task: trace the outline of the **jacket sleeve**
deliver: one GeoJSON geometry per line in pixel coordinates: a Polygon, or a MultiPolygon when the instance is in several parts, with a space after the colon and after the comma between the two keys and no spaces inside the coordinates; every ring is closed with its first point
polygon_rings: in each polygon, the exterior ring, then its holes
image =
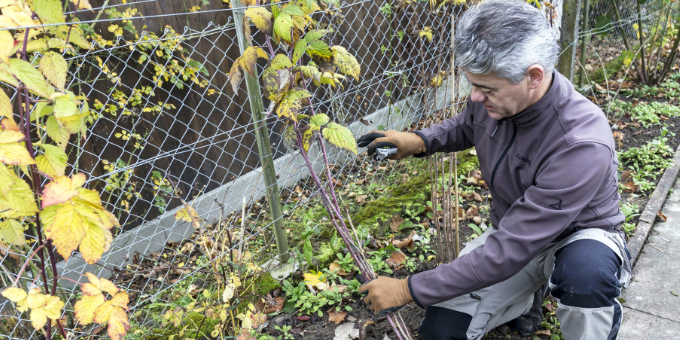
{"type": "Polygon", "coordinates": [[[572,145],[556,153],[541,166],[534,185],[526,190],[524,196],[514,202],[499,223],[498,231],[490,235],[483,245],[447,264],[439,266],[435,269],[413,275],[409,280],[409,288],[414,299],[420,306],[428,306],[460,296],[505,280],[517,273],[565,230],[594,197],[603,183],[609,178],[610,166],[614,155],[608,146],[593,142],[584,142],[572,145]]]}
{"type": "Polygon", "coordinates": [[[464,150],[473,147],[473,115],[474,103],[468,100],[466,107],[461,113],[442,122],[425,129],[414,132],[425,141],[426,147],[426,152],[415,156],[420,157],[428,156],[436,152],[451,152],[464,150]]]}

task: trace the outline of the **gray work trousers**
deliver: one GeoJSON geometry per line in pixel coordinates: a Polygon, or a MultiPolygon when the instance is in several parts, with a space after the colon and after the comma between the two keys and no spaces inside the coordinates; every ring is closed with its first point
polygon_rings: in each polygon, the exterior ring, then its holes
{"type": "MultiPolygon", "coordinates": [[[[619,296],[621,287],[627,285],[631,276],[631,264],[623,235],[598,229],[584,229],[575,232],[566,238],[550,245],[519,272],[507,280],[468,294],[434,305],[440,307],[471,315],[472,319],[466,333],[468,340],[481,339],[487,332],[528,312],[533,302],[534,294],[547,281],[552,291],[556,290],[556,283],[551,278],[555,269],[556,253],[574,242],[581,240],[593,240],[604,244],[614,252],[619,260],[615,273],[609,276],[618,278],[618,282],[613,282],[614,290],[611,306],[588,308],[573,306],[560,302],[556,314],[560,322],[564,340],[616,340],[622,316],[621,305],[615,298],[619,296]]],[[[461,255],[467,254],[485,242],[488,236],[495,232],[494,228],[489,228],[484,234],[474,239],[461,251],[461,255]]],[[[587,292],[581,294],[581,299],[589,300],[587,292]]],[[[582,268],[567,269],[577,271],[582,268]]]]}

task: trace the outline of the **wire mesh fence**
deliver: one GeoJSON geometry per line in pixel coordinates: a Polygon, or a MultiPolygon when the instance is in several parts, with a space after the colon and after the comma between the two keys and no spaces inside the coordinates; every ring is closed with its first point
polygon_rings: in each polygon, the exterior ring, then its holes
{"type": "MultiPolygon", "coordinates": [[[[212,285],[205,275],[219,259],[249,252],[254,264],[274,257],[272,223],[264,195],[266,190],[254,130],[257,123],[265,123],[269,132],[284,217],[319,206],[313,204],[317,189],[309,182],[303,161],[284,139],[281,122],[272,114],[263,122],[253,122],[245,81],[234,92],[229,84],[228,71],[240,54],[233,10],[227,4],[196,1],[142,1],[110,4],[108,0],[94,3],[93,14],[71,10],[81,21],[82,36],[92,35],[93,47],[81,46],[80,52],[63,55],[69,63],[68,89],[89,99],[92,127],[68,143],[70,172],[87,174],[87,187],[101,191],[107,209],[117,216],[123,228],[115,231],[112,248],[94,265],[87,265],[78,252],[56,266],[61,279],[57,294],[68,303],[63,317],[65,328],[73,338],[104,337],[106,333],[99,327],[77,325],[71,307],[80,291],[73,281],[84,283],[86,270],[108,278],[130,294],[131,339],[152,338],[154,331],[174,307],[168,302],[212,285]],[[174,215],[185,203],[194,207],[210,233],[202,234],[189,223],[175,220],[174,215]],[[144,13],[142,9],[161,8],[159,15],[144,13]],[[162,25],[171,19],[178,26],[162,25]]],[[[348,1],[313,14],[317,26],[334,30],[327,37],[330,45],[341,45],[356,56],[362,69],[361,80],[344,82],[344,88],[313,87],[315,111],[327,113],[331,119],[349,126],[356,136],[374,129],[401,129],[430,123],[434,115],[450,106],[451,21],[462,13],[464,6],[442,6],[437,12],[428,1],[348,1]]],[[[632,23],[638,18],[634,1],[592,1],[589,29],[578,36],[592,36],[590,46],[607,60],[606,48],[621,48],[622,34],[635,39],[632,23]],[[620,15],[603,25],[600,16],[612,15],[612,6],[620,6],[620,15]],[[597,34],[608,32],[603,39],[597,34]]],[[[332,156],[333,172],[350,176],[360,169],[369,169],[370,181],[386,185],[392,168],[383,169],[369,159],[335,150],[332,156]]],[[[32,329],[26,315],[18,312],[9,301],[1,300],[0,338],[21,339],[42,337],[41,331],[32,329]]],[[[36,247],[37,241],[28,234],[26,247],[3,245],[0,267],[1,283],[7,288],[16,278],[16,273],[36,247]]],[[[558,31],[561,1],[545,2],[542,8],[558,31]]],[[[42,284],[36,270],[28,270],[18,282],[27,288],[42,284]]],[[[650,1],[645,10],[642,20],[654,20],[662,1],[650,1]]],[[[252,26],[253,42],[262,45],[266,38],[252,26]]],[[[3,89],[13,98],[17,95],[11,85],[3,83],[3,89]]],[[[346,190],[353,191],[353,184],[346,184],[346,190]]],[[[40,51],[33,58],[41,59],[40,51]]]]}

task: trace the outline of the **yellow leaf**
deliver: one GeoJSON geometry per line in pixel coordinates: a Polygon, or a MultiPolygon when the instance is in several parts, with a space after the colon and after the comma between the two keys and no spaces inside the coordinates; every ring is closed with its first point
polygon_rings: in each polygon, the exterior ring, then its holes
{"type": "MultiPolygon", "coordinates": [[[[99,292],[104,291],[113,296],[119,292],[118,288],[110,281],[104,278],[99,278],[92,273],[86,272],[86,275],[91,285],[93,285],[99,292]]],[[[83,293],[87,295],[95,295],[94,291],[86,293],[83,288],[83,293]]]]}
{"type": "Polygon", "coordinates": [[[52,239],[53,243],[57,249],[57,252],[67,260],[70,256],[72,251],[76,250],[85,236],[86,223],[80,214],[76,211],[71,203],[66,203],[49,206],[42,211],[40,217],[44,227],[47,238],[52,239]]]}
{"type": "Polygon", "coordinates": [[[308,273],[304,273],[303,276],[305,284],[312,287],[317,285],[318,284],[326,281],[326,279],[322,272],[317,272],[311,271],[308,273]]]}
{"type": "Polygon", "coordinates": [[[10,115],[3,117],[0,121],[0,126],[3,130],[20,131],[20,128],[18,127],[11,114],[10,115]]]}
{"type": "Polygon", "coordinates": [[[250,7],[245,10],[245,17],[251,20],[258,30],[268,35],[271,35],[272,27],[272,13],[264,7],[250,7]]]}
{"type": "Polygon", "coordinates": [[[233,284],[228,284],[225,286],[225,290],[223,291],[222,298],[224,303],[228,303],[233,297],[234,295],[235,285],[233,284]]]}
{"type": "Polygon", "coordinates": [[[5,289],[2,293],[3,296],[11,301],[16,303],[23,300],[27,297],[27,293],[21,289],[19,288],[14,287],[10,287],[5,289]]]}
{"type": "Polygon", "coordinates": [[[279,105],[276,111],[277,115],[281,118],[288,118],[296,121],[298,112],[302,105],[302,99],[311,97],[311,94],[307,90],[299,89],[291,89],[285,96],[279,105]]]}
{"type": "Polygon", "coordinates": [[[94,312],[99,306],[105,302],[104,296],[100,293],[99,295],[90,296],[86,295],[81,298],[80,300],[75,303],[74,308],[75,315],[80,324],[85,325],[92,323],[94,318],[94,312]]]}
{"type": "Polygon", "coordinates": [[[88,9],[92,10],[92,7],[88,0],[70,0],[73,4],[78,6],[80,10],[81,9],[88,9]]]}
{"type": "Polygon", "coordinates": [[[0,224],[0,238],[7,243],[16,245],[21,246],[25,245],[24,228],[22,224],[18,221],[14,219],[7,219],[0,224]]]}
{"type": "Polygon", "coordinates": [[[431,28],[426,26],[424,29],[419,32],[419,36],[421,37],[425,37],[428,41],[429,42],[431,42],[433,37],[433,33],[431,28]]]}
{"type": "Polygon", "coordinates": [[[36,25],[36,21],[31,19],[32,12],[29,7],[20,3],[2,8],[3,16],[11,20],[11,21],[2,20],[2,25],[7,28],[30,26],[36,25]],[[4,26],[6,25],[12,25],[10,26],[4,26]]]}
{"type": "Polygon", "coordinates": [[[49,23],[61,23],[65,22],[63,13],[62,12],[62,5],[60,0],[33,0],[33,6],[34,10],[43,21],[49,23]]]}
{"type": "Polygon", "coordinates": [[[10,32],[6,30],[0,32],[0,60],[7,62],[12,50],[14,49],[15,41],[10,32]]]}
{"type": "Polygon", "coordinates": [[[42,208],[57,204],[66,202],[78,194],[78,189],[85,183],[86,179],[85,175],[81,173],[73,175],[72,178],[66,176],[62,176],[55,179],[47,184],[44,189],[43,192],[42,208]]]}
{"type": "Polygon", "coordinates": [[[81,30],[79,25],[75,24],[71,30],[69,30],[69,26],[63,25],[59,26],[55,26],[47,29],[58,37],[66,40],[67,36],[69,42],[74,44],[77,46],[87,50],[90,49],[91,45],[89,41],[82,36],[81,30]]]}
{"type": "Polygon", "coordinates": [[[176,220],[180,221],[179,220],[192,223],[195,229],[200,229],[201,225],[200,225],[198,213],[196,211],[193,207],[185,204],[184,208],[179,210],[174,216],[176,220]]]}
{"type": "Polygon", "coordinates": [[[60,318],[61,314],[61,310],[64,306],[64,304],[58,296],[51,296],[39,293],[39,289],[32,289],[29,293],[26,299],[26,305],[31,309],[30,318],[35,329],[41,329],[46,323],[48,318],[55,320],[60,318]]]}
{"type": "Polygon", "coordinates": [[[58,118],[62,118],[72,116],[78,113],[77,105],[71,97],[67,95],[63,95],[58,97],[54,101],[54,115],[58,118]]]}
{"type": "Polygon", "coordinates": [[[130,326],[126,312],[121,308],[115,308],[111,313],[109,317],[107,333],[112,340],[122,340],[127,332],[129,330],[130,326]]]}
{"type": "Polygon", "coordinates": [[[64,151],[70,138],[70,133],[64,126],[55,116],[52,115],[47,118],[46,124],[46,128],[47,134],[50,138],[56,142],[59,147],[64,151]]]}
{"type": "Polygon", "coordinates": [[[361,68],[358,62],[354,56],[348,52],[344,47],[338,46],[334,46],[330,48],[334,54],[334,59],[333,57],[334,64],[338,67],[339,71],[346,75],[354,77],[358,82],[361,68]]]}
{"type": "Polygon", "coordinates": [[[242,78],[241,71],[240,73],[239,67],[240,57],[235,60],[230,69],[229,77],[229,81],[235,94],[239,93],[238,92],[238,86],[242,78]]]}
{"type": "MultiPolygon", "coordinates": [[[[68,65],[62,55],[58,53],[50,51],[51,52],[46,52],[40,60],[39,69],[48,80],[59,89],[63,91],[65,86],[68,65]]],[[[57,113],[57,105],[55,105],[55,113],[57,113]]]]}
{"type": "Polygon", "coordinates": [[[9,71],[21,81],[25,84],[28,89],[45,98],[49,98],[52,92],[48,83],[39,71],[28,62],[17,58],[13,58],[9,60],[9,71]]]}
{"type": "Polygon", "coordinates": [[[22,179],[17,176],[14,172],[9,170],[5,165],[0,165],[0,217],[9,218],[15,218],[33,215],[34,213],[38,211],[33,192],[28,184],[22,179]]]}
{"type": "Polygon", "coordinates": [[[7,117],[12,117],[13,115],[11,100],[10,99],[5,92],[5,91],[0,89],[0,115],[7,117]]]}
{"type": "Polygon", "coordinates": [[[82,254],[83,258],[87,263],[92,264],[96,263],[101,258],[102,254],[109,249],[112,240],[112,236],[109,230],[97,225],[90,223],[88,227],[85,230],[85,236],[80,244],[79,249],[82,254]]]}
{"type": "Polygon", "coordinates": [[[104,323],[108,321],[112,313],[117,309],[123,310],[123,311],[127,309],[128,299],[128,295],[123,292],[118,292],[112,299],[105,302],[96,309],[94,317],[94,321],[97,323],[104,323]]]}
{"type": "MultiPolygon", "coordinates": [[[[0,161],[6,164],[13,165],[25,165],[36,164],[34,159],[30,155],[27,150],[25,146],[19,143],[15,142],[11,142],[9,143],[0,143],[0,161]]],[[[0,136],[6,133],[10,131],[4,131],[0,132],[0,136]]]]}

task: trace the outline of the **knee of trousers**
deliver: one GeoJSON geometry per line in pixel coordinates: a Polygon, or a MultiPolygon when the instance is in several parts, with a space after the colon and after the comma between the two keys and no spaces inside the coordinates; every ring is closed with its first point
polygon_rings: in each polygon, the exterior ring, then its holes
{"type": "Polygon", "coordinates": [[[436,307],[432,306],[427,308],[425,317],[421,323],[419,330],[420,338],[424,340],[467,340],[466,334],[472,319],[472,315],[441,307],[436,307]]]}
{"type": "Polygon", "coordinates": [[[555,267],[550,279],[551,295],[557,299],[562,304],[575,307],[590,308],[608,307],[615,304],[615,298],[620,295],[622,285],[619,281],[620,267],[620,261],[616,254],[608,247],[602,243],[594,240],[580,240],[566,246],[556,254],[555,267]]]}

